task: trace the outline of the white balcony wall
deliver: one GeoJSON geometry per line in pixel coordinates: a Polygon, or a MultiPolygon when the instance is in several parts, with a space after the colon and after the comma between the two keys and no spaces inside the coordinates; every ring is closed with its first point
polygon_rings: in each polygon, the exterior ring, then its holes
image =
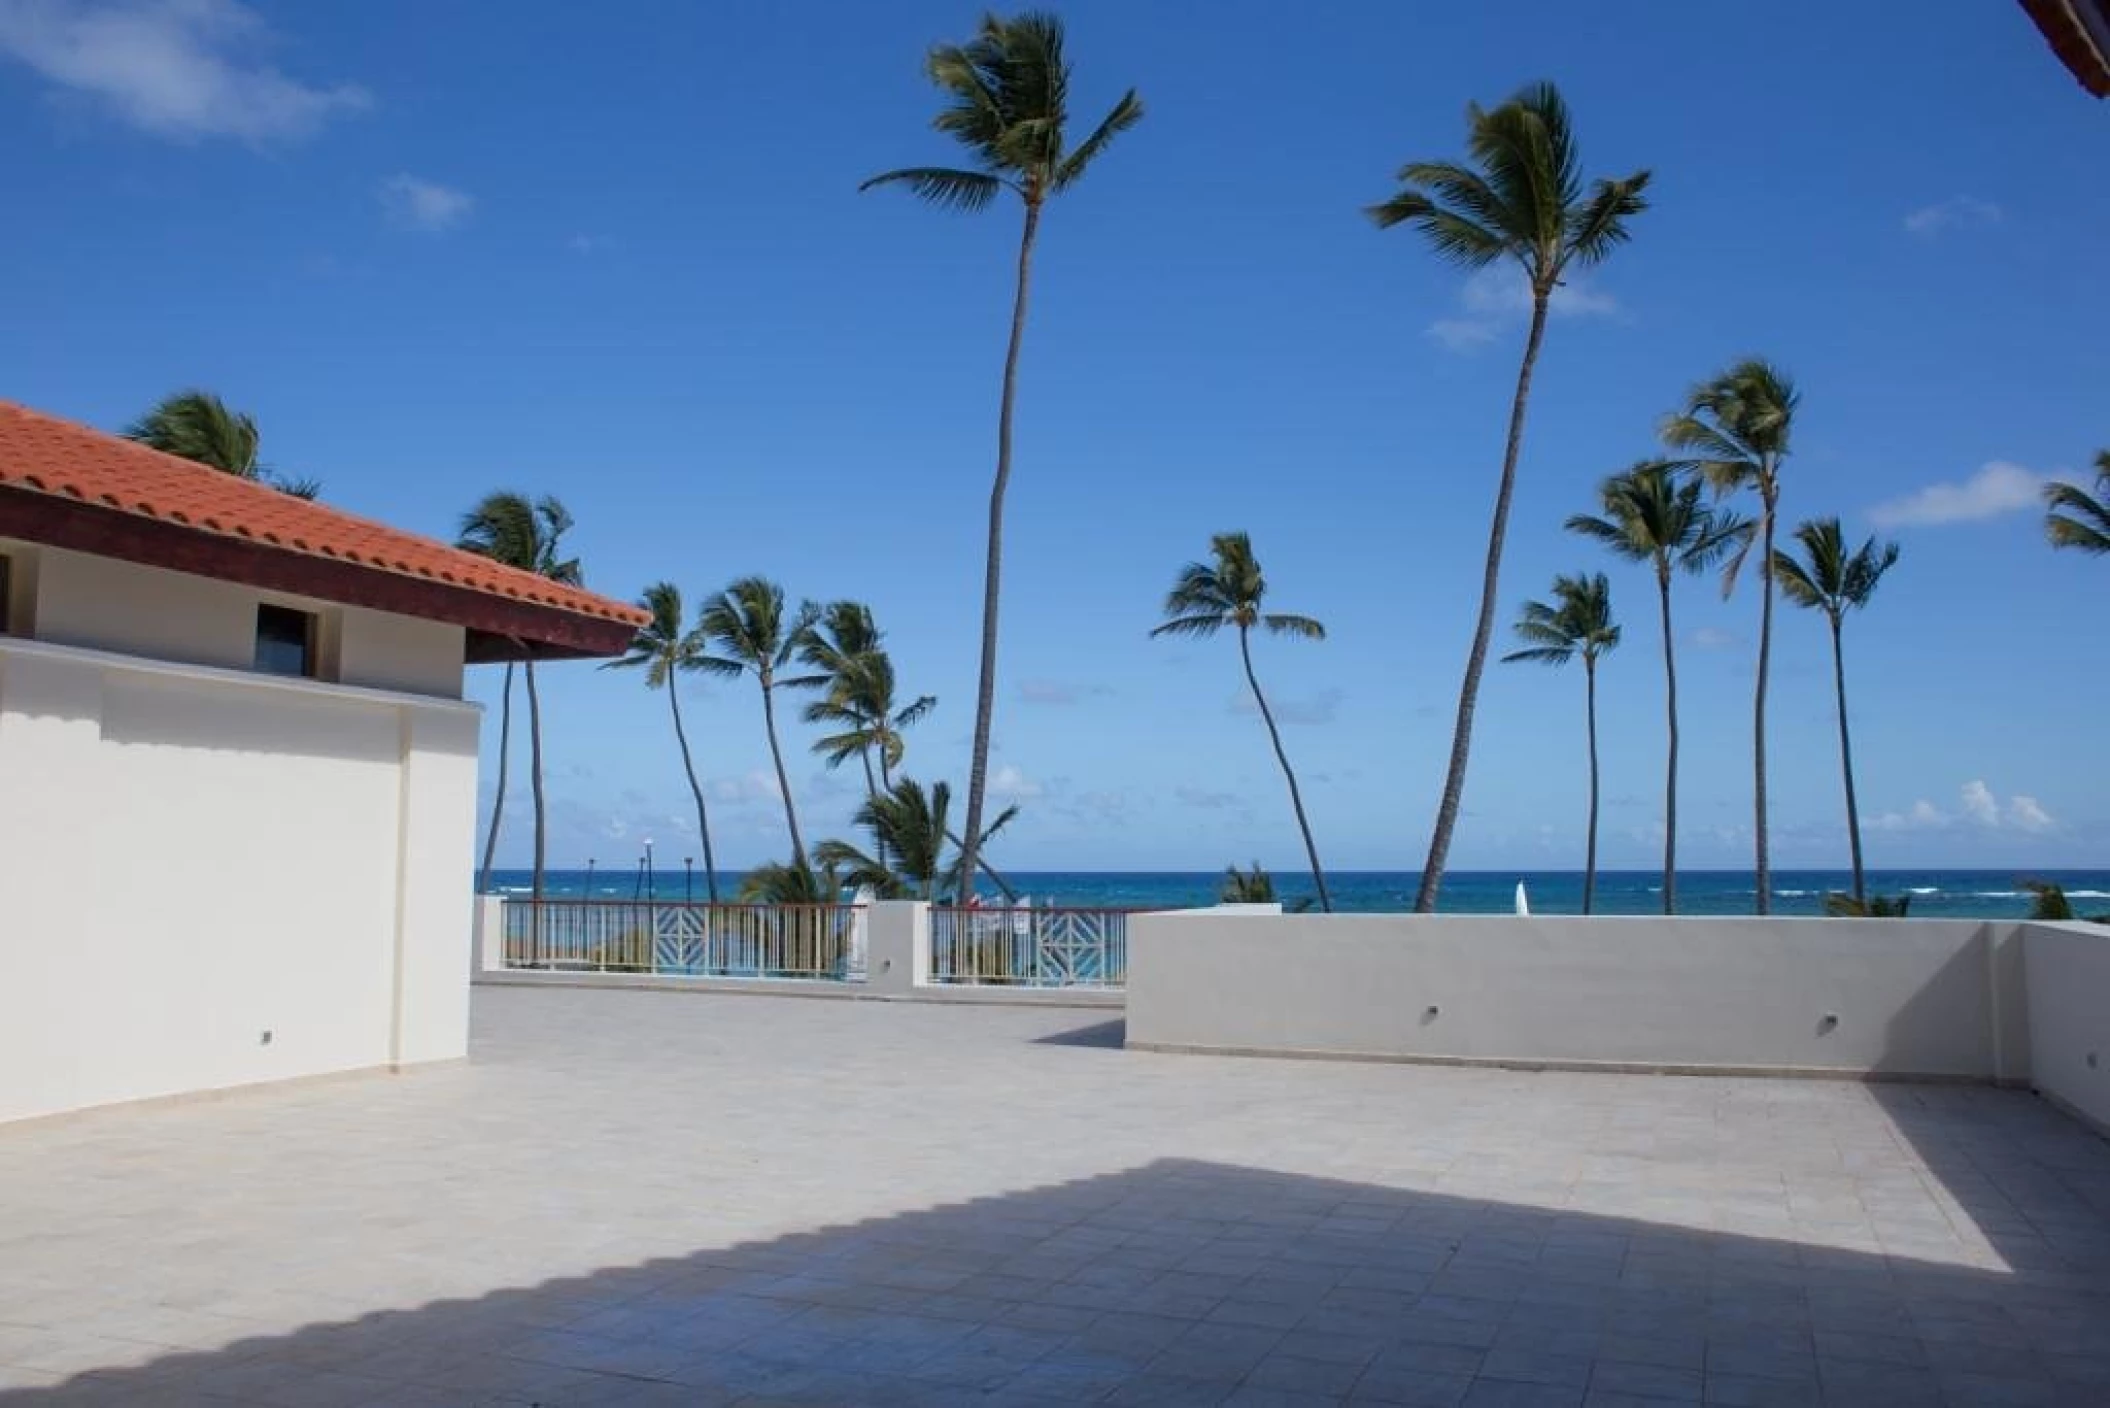
{"type": "MultiPolygon", "coordinates": [[[[458,1057],[466,1051],[477,710],[458,701],[270,677],[171,659],[248,663],[251,615],[211,582],[112,563],[104,594],[75,593],[68,554],[44,554],[36,585],[40,635],[48,624],[76,644],[0,639],[0,1071],[0,1122],[118,1102],[458,1057]]],[[[440,687],[438,637],[401,628],[347,631],[345,658],[365,676],[440,687]]],[[[458,631],[450,675],[459,692],[458,631]]]]}
{"type": "Polygon", "coordinates": [[[2021,1081],[2029,1075],[2030,1037],[2019,924],[1976,921],[1704,918],[1534,918],[1371,915],[1247,916],[1201,913],[1136,916],[1130,920],[1128,1039],[1132,1046],[1166,1049],[1681,1071],[1870,1074],[2021,1081]]]}

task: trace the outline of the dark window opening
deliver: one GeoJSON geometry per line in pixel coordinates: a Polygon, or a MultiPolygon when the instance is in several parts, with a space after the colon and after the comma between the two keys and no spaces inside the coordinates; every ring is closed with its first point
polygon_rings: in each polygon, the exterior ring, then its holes
{"type": "Polygon", "coordinates": [[[4,555],[0,555],[0,635],[10,634],[12,602],[11,583],[11,559],[4,555]]]}
{"type": "Polygon", "coordinates": [[[255,669],[260,672],[292,677],[314,678],[316,619],[312,614],[285,607],[263,604],[257,610],[255,669]]]}

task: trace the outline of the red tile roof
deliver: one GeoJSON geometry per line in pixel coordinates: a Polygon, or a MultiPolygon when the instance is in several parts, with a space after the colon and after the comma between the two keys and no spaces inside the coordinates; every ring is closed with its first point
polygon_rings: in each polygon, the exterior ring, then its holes
{"type": "MultiPolygon", "coordinates": [[[[445,544],[149,449],[126,439],[0,400],[0,489],[12,489],[294,556],[316,559],[507,600],[531,607],[633,628],[649,619],[640,608],[500,564],[445,544]]],[[[444,610],[416,613],[455,619],[444,610]]],[[[452,590],[433,600],[460,600],[452,590]]]]}

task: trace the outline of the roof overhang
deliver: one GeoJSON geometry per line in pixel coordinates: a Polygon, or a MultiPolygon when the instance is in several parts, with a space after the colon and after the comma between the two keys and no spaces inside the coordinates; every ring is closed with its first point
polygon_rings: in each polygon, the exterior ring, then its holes
{"type": "Polygon", "coordinates": [[[405,616],[459,625],[466,630],[465,664],[510,660],[599,658],[622,654],[635,635],[632,623],[590,616],[340,560],[320,557],[9,485],[0,485],[0,536],[405,616]]]}
{"type": "Polygon", "coordinates": [[[2110,95],[2110,0],[2020,0],[2023,6],[2059,59],[2090,94],[2099,98],[2110,95]]]}

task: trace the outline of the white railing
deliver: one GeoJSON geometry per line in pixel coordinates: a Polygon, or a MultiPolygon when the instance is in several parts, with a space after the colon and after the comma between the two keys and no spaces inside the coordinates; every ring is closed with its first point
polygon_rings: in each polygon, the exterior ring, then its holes
{"type": "Polygon", "coordinates": [[[930,911],[930,983],[1047,988],[1121,989],[1126,983],[1128,911],[1102,908],[956,907],[933,906],[930,911]]]}
{"type": "Polygon", "coordinates": [[[865,976],[866,910],[855,904],[712,904],[669,901],[507,900],[504,904],[504,968],[687,976],[862,981],[865,976]]]}

